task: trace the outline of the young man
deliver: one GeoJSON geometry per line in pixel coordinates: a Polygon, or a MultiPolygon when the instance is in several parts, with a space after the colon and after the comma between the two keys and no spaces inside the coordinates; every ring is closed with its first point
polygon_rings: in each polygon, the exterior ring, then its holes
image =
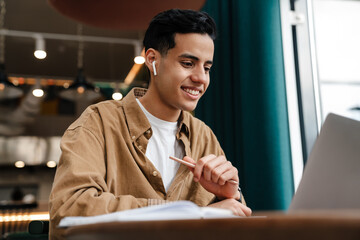
{"type": "Polygon", "coordinates": [[[189,10],[169,10],[157,15],[151,22],[144,39],[146,65],[150,72],[151,78],[148,90],[142,89],[134,89],[121,101],[106,101],[89,107],[65,132],[61,144],[62,154],[56,174],[50,199],[50,210],[51,222],[50,237],[54,239],[61,236],[56,227],[62,217],[78,215],[95,215],[164,203],[169,201],[190,200],[201,206],[208,206],[231,209],[236,215],[250,216],[252,211],[240,202],[242,197],[237,185],[228,180],[239,181],[238,172],[225,157],[220,145],[211,130],[205,124],[187,112],[194,110],[200,97],[204,94],[209,84],[209,72],[212,65],[214,51],[215,23],[206,13],[189,10]],[[170,160],[168,156],[174,156],[195,164],[195,168],[191,169],[170,160]]]}

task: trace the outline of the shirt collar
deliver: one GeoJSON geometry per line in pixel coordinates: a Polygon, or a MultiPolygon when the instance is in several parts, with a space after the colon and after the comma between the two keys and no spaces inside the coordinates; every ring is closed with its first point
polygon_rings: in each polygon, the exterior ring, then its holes
{"type": "Polygon", "coordinates": [[[177,133],[183,132],[183,134],[184,132],[189,139],[190,136],[189,128],[190,124],[190,118],[189,114],[184,113],[182,110],[179,119],[179,127],[177,133]]]}
{"type": "MultiPolygon", "coordinates": [[[[140,97],[144,96],[147,90],[143,88],[133,88],[126,96],[122,101],[127,123],[128,125],[130,135],[134,140],[138,138],[148,130],[152,128],[147,118],[136,101],[136,98],[140,98],[140,97]]],[[[179,127],[177,133],[184,132],[188,138],[189,136],[189,130],[190,116],[182,111],[179,118],[179,127]]]]}

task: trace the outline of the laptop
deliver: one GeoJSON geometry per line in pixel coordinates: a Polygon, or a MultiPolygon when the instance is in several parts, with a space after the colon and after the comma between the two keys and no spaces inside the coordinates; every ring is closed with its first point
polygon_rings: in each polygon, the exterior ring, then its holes
{"type": "Polygon", "coordinates": [[[326,118],[319,135],[310,154],[304,170],[303,176],[289,208],[289,212],[297,210],[324,209],[360,209],[360,122],[330,113],[326,118]]]}

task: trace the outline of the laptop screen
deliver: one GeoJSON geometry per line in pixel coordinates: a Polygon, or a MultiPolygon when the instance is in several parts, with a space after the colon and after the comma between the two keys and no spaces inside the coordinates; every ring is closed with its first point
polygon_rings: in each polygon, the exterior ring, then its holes
{"type": "Polygon", "coordinates": [[[297,210],[320,209],[360,209],[360,122],[333,114],[329,114],[324,123],[306,164],[303,176],[289,208],[289,211],[297,210]]]}

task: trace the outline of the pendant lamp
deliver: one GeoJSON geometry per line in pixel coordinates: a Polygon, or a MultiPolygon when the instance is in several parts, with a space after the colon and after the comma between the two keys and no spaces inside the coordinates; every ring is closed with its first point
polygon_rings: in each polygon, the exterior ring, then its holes
{"type": "Polygon", "coordinates": [[[73,84],[70,85],[68,89],[64,90],[60,93],[60,97],[61,97],[67,100],[74,101],[78,101],[83,100],[91,102],[99,98],[102,95],[98,92],[97,92],[95,88],[91,83],[87,82],[82,68],[80,68],[79,67],[77,76],[73,84]]]}
{"type": "Polygon", "coordinates": [[[84,44],[82,38],[82,26],[80,23],[78,26],[79,45],[78,50],[78,72],[74,82],[69,87],[69,88],[60,92],[60,97],[67,100],[74,101],[85,101],[92,102],[101,97],[101,92],[97,91],[93,84],[89,83],[86,79],[84,73],[83,64],[83,60],[84,44]]]}
{"type": "Polygon", "coordinates": [[[0,63],[0,100],[11,99],[13,99],[21,97],[23,94],[22,90],[18,87],[17,87],[9,81],[5,70],[5,65],[4,63],[0,63]]]}
{"type": "MultiPolygon", "coordinates": [[[[0,101],[6,99],[13,99],[21,97],[23,94],[22,90],[18,87],[17,87],[8,80],[8,77],[5,70],[5,37],[4,35],[0,35],[0,101]]],[[[5,0],[0,0],[0,30],[4,29],[4,21],[6,10],[5,0]]]]}

